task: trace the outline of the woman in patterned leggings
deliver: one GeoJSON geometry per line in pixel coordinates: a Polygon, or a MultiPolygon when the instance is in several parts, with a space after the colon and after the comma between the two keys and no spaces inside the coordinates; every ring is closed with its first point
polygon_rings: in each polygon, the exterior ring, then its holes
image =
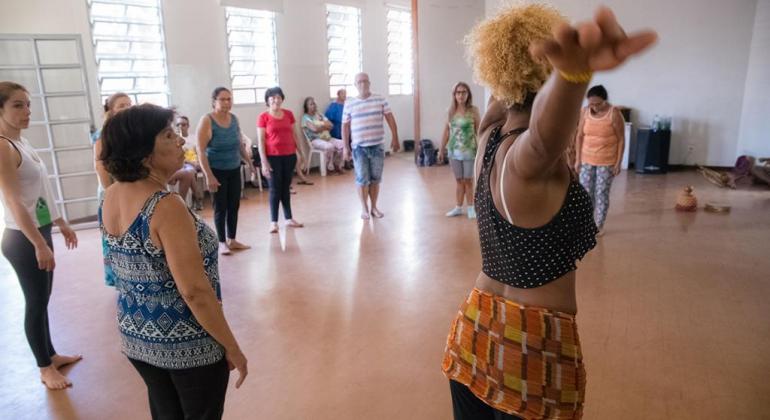
{"type": "Polygon", "coordinates": [[[592,198],[595,210],[595,220],[601,237],[608,210],[610,190],[613,178],[620,173],[625,141],[624,132],[624,120],[620,111],[609,103],[606,89],[601,85],[595,85],[587,91],[588,106],[582,110],[576,143],[576,165],[575,169],[579,174],[580,182],[592,198]]]}

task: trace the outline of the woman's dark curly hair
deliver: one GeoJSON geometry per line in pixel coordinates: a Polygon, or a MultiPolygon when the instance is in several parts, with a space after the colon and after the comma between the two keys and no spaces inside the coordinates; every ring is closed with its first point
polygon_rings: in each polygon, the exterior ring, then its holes
{"type": "Polygon", "coordinates": [[[123,110],[107,120],[102,131],[103,148],[99,158],[103,163],[111,176],[120,182],[134,182],[148,177],[150,170],[144,163],[145,159],[153,152],[156,136],[172,123],[175,115],[173,111],[162,107],[150,104],[143,104],[123,110]]]}

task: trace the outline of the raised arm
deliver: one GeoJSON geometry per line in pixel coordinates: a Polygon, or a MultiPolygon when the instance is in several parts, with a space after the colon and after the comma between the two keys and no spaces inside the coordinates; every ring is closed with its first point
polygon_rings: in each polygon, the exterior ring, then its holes
{"type": "Polygon", "coordinates": [[[650,30],[627,36],[610,9],[600,6],[593,21],[580,24],[575,27],[563,24],[555,29],[554,38],[531,45],[531,52],[534,56],[547,59],[554,68],[554,72],[539,92],[533,105],[529,128],[514,145],[508,159],[514,159],[513,170],[521,178],[536,178],[545,176],[562,155],[570,141],[579,117],[580,104],[593,72],[616,68],[628,58],[646,49],[657,39],[656,34],[650,30]]]}
{"type": "Polygon", "coordinates": [[[585,111],[586,110],[581,111],[578,125],[575,136],[575,158],[574,169],[576,173],[579,173],[582,157],[582,148],[584,137],[585,111]]]}
{"type": "Polygon", "coordinates": [[[523,178],[538,178],[546,175],[563,154],[572,138],[578,121],[581,102],[586,90],[588,81],[580,83],[568,82],[555,73],[549,79],[539,93],[533,107],[529,128],[515,144],[509,157],[514,159],[513,169],[517,175],[523,178]]]}

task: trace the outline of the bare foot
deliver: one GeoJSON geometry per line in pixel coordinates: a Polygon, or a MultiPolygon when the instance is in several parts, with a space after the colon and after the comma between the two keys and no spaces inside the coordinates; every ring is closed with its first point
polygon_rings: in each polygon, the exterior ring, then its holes
{"type": "Polygon", "coordinates": [[[232,252],[228,246],[224,242],[220,242],[219,245],[219,253],[222,255],[230,255],[233,253],[232,252]]]}
{"type": "Polygon", "coordinates": [[[227,246],[230,250],[235,251],[248,249],[252,248],[250,246],[245,244],[241,243],[234,239],[230,239],[227,243],[227,246]]]}
{"type": "Polygon", "coordinates": [[[361,218],[364,220],[369,220],[370,218],[370,216],[368,210],[364,210],[361,214],[361,218]]]}
{"type": "Polygon", "coordinates": [[[305,226],[301,223],[293,219],[291,219],[286,222],[286,226],[288,227],[301,228],[305,226]]]}
{"type": "Polygon", "coordinates": [[[376,208],[372,208],[371,213],[372,216],[376,218],[383,218],[384,216],[385,215],[376,208]]]}
{"type": "Polygon", "coordinates": [[[73,356],[59,355],[58,354],[51,357],[52,365],[57,369],[72,364],[76,363],[82,359],[82,355],[75,355],[73,356]]]}
{"type": "Polygon", "coordinates": [[[41,381],[48,389],[55,390],[61,390],[66,388],[72,386],[72,383],[53,366],[53,364],[47,367],[41,368],[40,367],[41,381]]]}
{"type": "Polygon", "coordinates": [[[271,227],[270,228],[269,233],[272,234],[278,233],[279,229],[278,224],[276,223],[271,223],[271,227]]]}

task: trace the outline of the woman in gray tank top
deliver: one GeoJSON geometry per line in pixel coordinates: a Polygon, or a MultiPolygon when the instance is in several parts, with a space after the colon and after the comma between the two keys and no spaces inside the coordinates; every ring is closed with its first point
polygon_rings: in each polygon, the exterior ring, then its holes
{"type": "Polygon", "coordinates": [[[219,87],[212,92],[212,103],[213,111],[200,119],[197,133],[200,164],[205,175],[208,188],[212,195],[213,201],[215,225],[219,242],[220,254],[229,255],[233,251],[243,250],[251,247],[236,240],[236,233],[241,192],[241,181],[240,166],[242,161],[251,167],[251,160],[246,154],[237,117],[230,112],[232,105],[232,94],[227,88],[219,87]]]}

